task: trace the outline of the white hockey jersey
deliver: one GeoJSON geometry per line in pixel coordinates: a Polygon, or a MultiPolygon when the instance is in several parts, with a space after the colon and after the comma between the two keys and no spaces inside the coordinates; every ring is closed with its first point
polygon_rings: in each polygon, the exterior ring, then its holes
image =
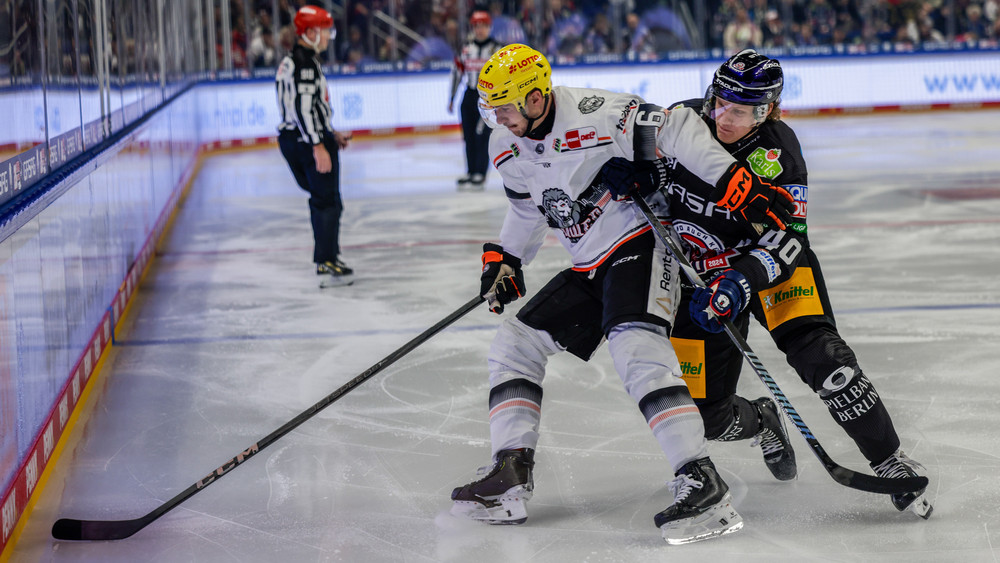
{"type": "Polygon", "coordinates": [[[505,251],[529,263],[541,245],[547,228],[552,228],[571,256],[574,270],[587,271],[597,267],[622,243],[650,229],[640,213],[630,201],[616,201],[598,176],[602,166],[612,157],[652,159],[661,156],[674,156],[686,167],[711,185],[715,185],[735,159],[713,139],[709,129],[694,110],[681,108],[669,111],[646,103],[638,96],[601,90],[558,86],[554,88],[555,116],[552,131],[542,140],[518,137],[505,128],[494,129],[490,139],[490,156],[503,181],[510,204],[500,235],[500,243],[505,251]]]}

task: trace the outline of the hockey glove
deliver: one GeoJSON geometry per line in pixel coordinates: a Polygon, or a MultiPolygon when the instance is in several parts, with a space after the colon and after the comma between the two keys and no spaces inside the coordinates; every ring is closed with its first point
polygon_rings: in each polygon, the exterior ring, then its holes
{"type": "Polygon", "coordinates": [[[733,269],[726,269],[712,278],[704,289],[700,287],[695,289],[689,306],[689,310],[692,321],[700,328],[711,333],[718,333],[723,331],[722,319],[732,320],[748,305],[751,295],[750,285],[744,275],[733,269]]]}
{"type": "Polygon", "coordinates": [[[604,164],[600,173],[602,180],[616,200],[620,201],[629,199],[637,193],[640,197],[646,197],[666,185],[668,176],[666,166],[662,160],[643,160],[633,161],[620,157],[613,157],[604,164]]]}
{"type": "Polygon", "coordinates": [[[490,310],[497,314],[503,313],[505,305],[523,296],[525,287],[520,259],[504,251],[501,246],[491,243],[486,243],[483,248],[484,252],[482,256],[483,266],[481,280],[481,294],[488,302],[490,310]]]}
{"type": "Polygon", "coordinates": [[[736,161],[727,171],[719,181],[710,196],[717,205],[731,211],[737,219],[749,224],[761,224],[766,223],[783,231],[791,221],[794,208],[794,199],[783,187],[770,185],[740,163],[736,161]]]}

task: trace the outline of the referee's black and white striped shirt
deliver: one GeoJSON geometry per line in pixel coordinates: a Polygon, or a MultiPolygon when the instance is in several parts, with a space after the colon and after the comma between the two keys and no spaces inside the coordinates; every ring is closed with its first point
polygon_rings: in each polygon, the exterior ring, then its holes
{"type": "Polygon", "coordinates": [[[324,136],[333,132],[330,122],[332,115],[326,81],[315,51],[296,43],[290,54],[285,56],[278,68],[276,76],[276,92],[278,105],[282,120],[278,127],[279,131],[297,130],[301,136],[301,140],[312,145],[320,144],[324,136]]]}

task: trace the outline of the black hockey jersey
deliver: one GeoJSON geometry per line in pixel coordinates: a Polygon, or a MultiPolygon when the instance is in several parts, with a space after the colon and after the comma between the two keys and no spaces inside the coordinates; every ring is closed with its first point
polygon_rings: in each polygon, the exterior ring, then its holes
{"type": "MultiPolygon", "coordinates": [[[[700,273],[709,275],[721,269],[732,268],[745,275],[754,291],[759,291],[786,280],[802,258],[807,242],[806,212],[808,196],[807,173],[799,142],[792,129],[782,122],[768,120],[747,136],[731,145],[722,145],[738,160],[746,164],[756,174],[774,185],[785,187],[796,201],[792,222],[785,231],[767,229],[758,239],[748,238],[745,226],[737,222],[726,209],[717,206],[705,197],[713,188],[672,158],[666,160],[671,171],[669,184],[670,212],[674,228],[684,241],[693,265],[700,273]]],[[[695,99],[676,104],[701,111],[702,99],[695,99]]],[[[706,120],[714,133],[714,121],[706,120]]]]}

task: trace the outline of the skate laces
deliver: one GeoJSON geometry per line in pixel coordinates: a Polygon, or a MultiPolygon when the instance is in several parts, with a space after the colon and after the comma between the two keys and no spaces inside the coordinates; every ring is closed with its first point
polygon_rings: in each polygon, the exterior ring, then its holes
{"type": "Polygon", "coordinates": [[[686,474],[680,474],[673,480],[667,483],[668,488],[674,496],[674,505],[686,499],[689,494],[695,489],[700,489],[704,486],[702,482],[691,478],[686,474]]]}
{"type": "Polygon", "coordinates": [[[908,457],[902,450],[897,450],[897,452],[891,455],[885,460],[879,464],[871,466],[876,474],[885,478],[901,478],[910,477],[916,474],[915,469],[925,470],[924,466],[908,457]]]}
{"type": "Polygon", "coordinates": [[[760,446],[765,457],[772,455],[770,454],[780,453],[784,447],[779,437],[769,428],[764,428],[756,435],[751,443],[751,447],[760,446]]]}

